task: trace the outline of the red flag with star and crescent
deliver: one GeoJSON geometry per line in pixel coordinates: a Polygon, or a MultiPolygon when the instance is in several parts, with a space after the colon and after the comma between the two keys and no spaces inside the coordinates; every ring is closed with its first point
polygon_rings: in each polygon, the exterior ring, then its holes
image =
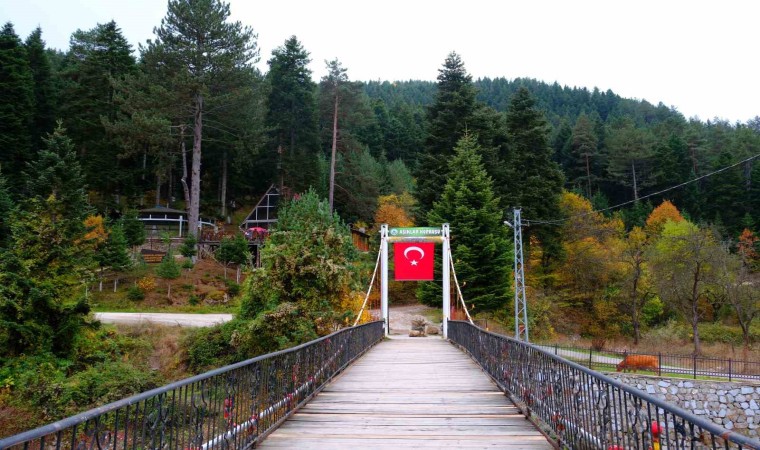
{"type": "Polygon", "coordinates": [[[395,280],[400,281],[426,281],[433,280],[434,271],[435,243],[394,243],[394,252],[395,280]]]}

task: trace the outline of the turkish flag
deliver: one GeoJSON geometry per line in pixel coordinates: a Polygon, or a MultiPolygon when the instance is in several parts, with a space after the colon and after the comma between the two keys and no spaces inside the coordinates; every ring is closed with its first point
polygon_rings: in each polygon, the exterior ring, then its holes
{"type": "Polygon", "coordinates": [[[424,281],[433,280],[434,269],[435,243],[394,243],[394,252],[395,280],[400,281],[424,281]]]}

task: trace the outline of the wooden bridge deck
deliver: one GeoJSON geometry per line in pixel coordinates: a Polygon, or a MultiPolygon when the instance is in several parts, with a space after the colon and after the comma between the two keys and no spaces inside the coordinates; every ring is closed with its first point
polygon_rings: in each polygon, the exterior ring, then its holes
{"type": "Polygon", "coordinates": [[[441,338],[395,338],[379,344],[357,361],[306,405],[263,441],[257,448],[329,449],[342,448],[364,449],[397,448],[454,448],[549,449],[553,448],[547,440],[518,410],[468,356],[441,338]]]}

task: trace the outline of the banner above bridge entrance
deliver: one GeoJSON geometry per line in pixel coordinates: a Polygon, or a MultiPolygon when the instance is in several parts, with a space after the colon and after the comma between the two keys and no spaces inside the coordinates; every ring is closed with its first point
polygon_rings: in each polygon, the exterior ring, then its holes
{"type": "Polygon", "coordinates": [[[442,235],[442,229],[438,227],[409,227],[405,228],[389,228],[389,236],[394,237],[411,237],[415,238],[424,237],[437,237],[442,235]]]}

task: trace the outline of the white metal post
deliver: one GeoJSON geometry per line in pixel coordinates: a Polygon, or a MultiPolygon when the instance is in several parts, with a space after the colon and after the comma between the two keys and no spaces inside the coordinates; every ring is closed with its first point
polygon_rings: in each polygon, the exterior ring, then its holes
{"type": "Polygon", "coordinates": [[[513,227],[514,235],[514,274],[515,278],[514,282],[515,294],[514,300],[515,312],[515,338],[529,343],[529,330],[527,314],[527,301],[525,293],[525,286],[522,233],[521,214],[521,209],[514,209],[514,223],[513,227]]]}
{"type": "Polygon", "coordinates": [[[389,320],[388,297],[388,224],[382,224],[380,232],[381,234],[381,241],[380,245],[381,251],[381,312],[384,323],[385,334],[386,338],[389,334],[389,320]]]}
{"type": "Polygon", "coordinates": [[[450,317],[450,273],[449,250],[449,224],[447,223],[442,225],[442,284],[443,316],[443,337],[448,339],[448,321],[450,317]]]}
{"type": "Polygon", "coordinates": [[[179,218],[179,235],[180,239],[182,237],[183,225],[183,220],[181,215],[179,218]]]}

